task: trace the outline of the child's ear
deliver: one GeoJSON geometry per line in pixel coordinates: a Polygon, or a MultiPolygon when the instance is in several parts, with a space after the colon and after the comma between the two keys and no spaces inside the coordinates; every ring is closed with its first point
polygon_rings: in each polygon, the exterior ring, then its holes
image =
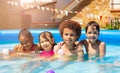
{"type": "Polygon", "coordinates": [[[52,38],[52,43],[54,43],[54,38],[52,38]]]}
{"type": "Polygon", "coordinates": [[[79,38],[79,36],[76,36],[76,40],[80,39],[79,38]]]}
{"type": "Polygon", "coordinates": [[[31,40],[33,40],[33,37],[31,37],[31,40]]]}
{"type": "Polygon", "coordinates": [[[98,37],[100,34],[100,32],[98,32],[98,37]]]}

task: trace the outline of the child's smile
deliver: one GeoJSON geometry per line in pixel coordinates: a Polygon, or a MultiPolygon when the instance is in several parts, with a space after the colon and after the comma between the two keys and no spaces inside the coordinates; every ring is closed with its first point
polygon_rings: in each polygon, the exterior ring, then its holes
{"type": "Polygon", "coordinates": [[[44,48],[44,50],[49,51],[51,50],[52,46],[49,41],[44,38],[41,37],[40,40],[41,38],[41,42],[40,43],[42,48],[44,48]]]}

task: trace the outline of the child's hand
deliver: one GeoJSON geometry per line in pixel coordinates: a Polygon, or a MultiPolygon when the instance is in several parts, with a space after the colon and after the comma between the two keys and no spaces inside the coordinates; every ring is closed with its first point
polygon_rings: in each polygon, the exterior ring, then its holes
{"type": "Polygon", "coordinates": [[[14,51],[19,52],[23,52],[24,50],[22,46],[20,45],[16,45],[14,49],[14,51]]]}
{"type": "Polygon", "coordinates": [[[83,56],[84,53],[82,48],[78,48],[77,50],[78,54],[78,56],[83,56]]]}
{"type": "Polygon", "coordinates": [[[55,46],[54,47],[54,52],[57,53],[57,51],[61,48],[64,43],[65,42],[60,42],[55,46]]]}

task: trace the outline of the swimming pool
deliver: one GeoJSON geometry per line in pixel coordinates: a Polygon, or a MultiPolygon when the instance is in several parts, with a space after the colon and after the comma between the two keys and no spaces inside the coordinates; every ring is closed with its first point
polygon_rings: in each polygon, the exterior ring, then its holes
{"type": "MultiPolygon", "coordinates": [[[[23,70],[21,69],[21,65],[22,65],[28,61],[30,59],[26,58],[11,60],[0,60],[0,73],[45,73],[49,70],[54,70],[55,73],[119,73],[120,71],[120,42],[119,44],[120,38],[120,30],[101,30],[99,38],[100,39],[105,42],[106,42],[107,46],[106,44],[107,49],[106,52],[106,57],[102,60],[98,60],[95,62],[86,62],[88,61],[82,62],[69,62],[65,63],[60,61],[46,62],[38,62],[41,63],[41,66],[35,67],[34,70],[31,63],[29,67],[28,67],[23,70]]],[[[15,45],[15,44],[19,43],[18,38],[17,39],[19,30],[0,30],[0,51],[5,48],[12,49],[15,45]]],[[[37,43],[38,43],[38,36],[40,32],[44,31],[48,31],[52,32],[55,39],[56,43],[60,41],[62,41],[61,36],[57,33],[59,33],[57,29],[39,29],[33,29],[29,30],[31,31],[34,37],[34,42],[37,43]]],[[[82,34],[79,40],[86,38],[84,30],[83,29],[82,34]]]]}

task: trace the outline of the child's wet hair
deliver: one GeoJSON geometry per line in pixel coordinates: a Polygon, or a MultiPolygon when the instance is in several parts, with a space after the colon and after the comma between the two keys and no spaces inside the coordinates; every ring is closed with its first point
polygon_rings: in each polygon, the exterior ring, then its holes
{"type": "Polygon", "coordinates": [[[96,27],[96,29],[100,34],[100,28],[98,23],[94,21],[90,21],[90,23],[89,21],[85,29],[86,34],[87,32],[89,26],[96,27]]]}
{"type": "MultiPolygon", "coordinates": [[[[51,32],[45,31],[39,34],[39,45],[40,43],[40,37],[46,38],[45,39],[49,42],[50,42],[50,44],[54,45],[52,46],[56,45],[55,41],[54,40],[52,44],[51,41],[53,38],[54,38],[51,32]]],[[[40,47],[42,50],[41,46],[40,47]]]]}
{"type": "Polygon", "coordinates": [[[32,36],[31,32],[27,29],[23,29],[19,32],[18,39],[19,39],[21,35],[24,36],[32,38],[32,36]]]}
{"type": "Polygon", "coordinates": [[[64,28],[68,28],[75,31],[77,36],[78,36],[78,39],[80,37],[81,33],[81,27],[79,23],[73,20],[69,20],[71,19],[67,20],[61,23],[59,27],[59,31],[62,37],[64,28]]]}
{"type": "Polygon", "coordinates": [[[51,38],[52,40],[53,36],[50,32],[46,31],[45,31],[41,33],[40,32],[39,39],[39,43],[40,41],[40,37],[42,37],[49,41],[50,41],[51,38]],[[48,39],[49,37],[50,39],[48,39]]]}

